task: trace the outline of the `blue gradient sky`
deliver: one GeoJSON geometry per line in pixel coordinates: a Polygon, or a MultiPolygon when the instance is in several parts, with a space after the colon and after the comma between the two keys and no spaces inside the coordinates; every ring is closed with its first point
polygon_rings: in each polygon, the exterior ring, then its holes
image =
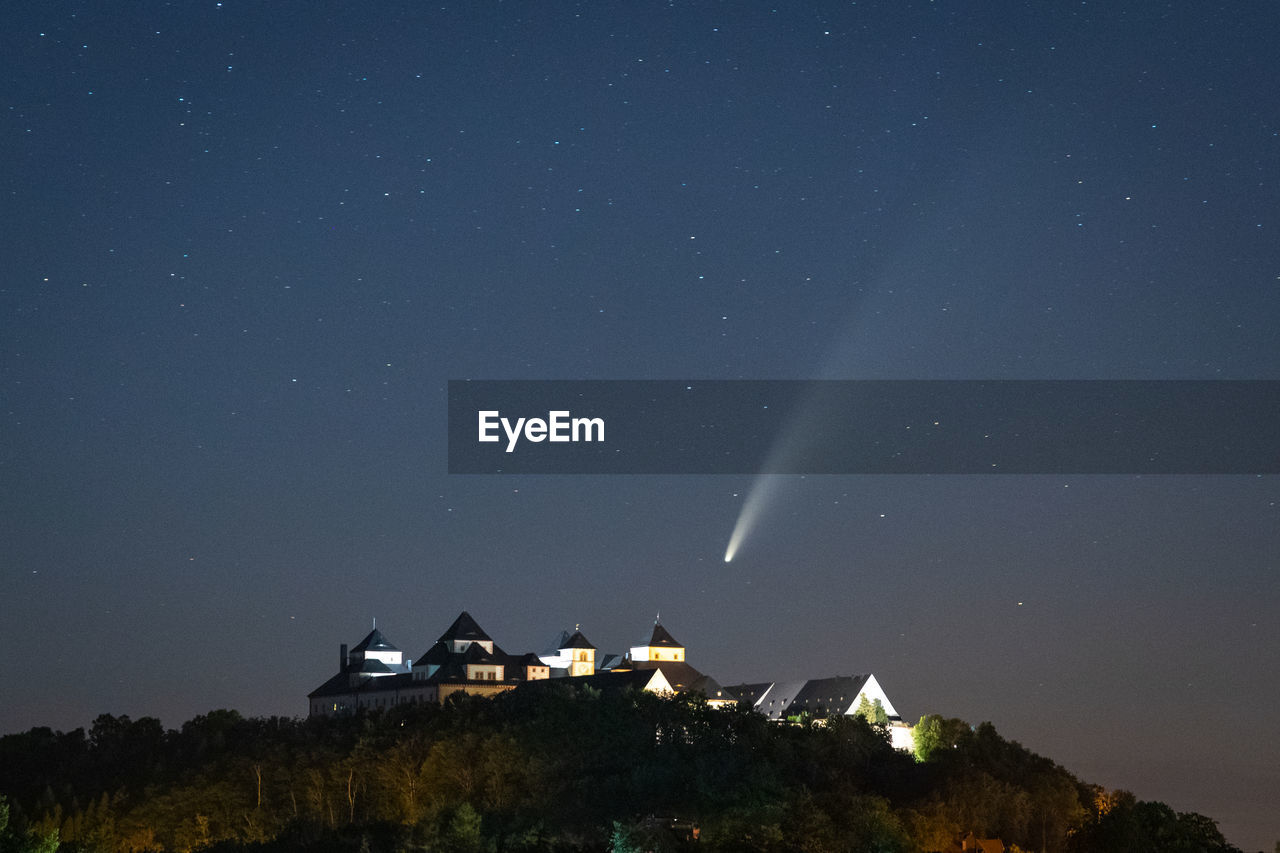
{"type": "Polygon", "coordinates": [[[12,3],[0,43],[4,275],[0,283],[0,683],[0,731],[87,725],[98,713],[160,716],[170,727],[217,706],[254,714],[304,714],[306,693],[332,674],[338,643],[359,641],[371,620],[416,657],[465,608],[509,651],[540,649],[575,622],[604,651],[622,651],[643,636],[657,611],[697,666],[723,681],[873,672],[906,717],[932,712],[985,721],[1089,780],[1216,817],[1235,844],[1267,850],[1280,835],[1277,726],[1280,493],[1275,477],[811,477],[786,481],[732,565],[721,559],[750,477],[451,477],[445,474],[445,382],[452,378],[1280,379],[1280,118],[1275,107],[1277,12],[1269,5],[838,3],[181,3],[88,4],[12,3]]]}

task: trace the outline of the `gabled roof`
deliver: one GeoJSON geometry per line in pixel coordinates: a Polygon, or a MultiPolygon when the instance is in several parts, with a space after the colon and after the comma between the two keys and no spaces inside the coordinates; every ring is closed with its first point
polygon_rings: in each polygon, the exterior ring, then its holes
{"type": "Polygon", "coordinates": [[[582,634],[580,630],[576,630],[567,640],[562,639],[559,649],[572,648],[596,649],[596,647],[582,634]]]}
{"type": "Polygon", "coordinates": [[[685,692],[695,689],[694,685],[705,679],[704,675],[686,662],[664,661],[638,661],[633,663],[633,668],[637,671],[643,671],[662,670],[666,679],[675,692],[685,692]]]}
{"type": "Polygon", "coordinates": [[[439,666],[444,664],[448,659],[450,652],[448,645],[443,639],[435,643],[425,654],[414,661],[414,667],[432,665],[439,666]]]}
{"type": "Polygon", "coordinates": [[[732,686],[728,689],[745,699],[750,695],[756,695],[753,707],[771,720],[781,720],[788,716],[788,709],[793,707],[794,700],[806,686],[808,680],[798,680],[787,682],[776,682],[764,685],[752,684],[732,686]]]}
{"type": "Polygon", "coordinates": [[[655,622],[651,637],[647,645],[651,647],[684,648],[683,644],[677,642],[663,626],[659,623],[655,622]]]}
{"type": "Polygon", "coordinates": [[[749,703],[754,707],[760,699],[773,685],[772,681],[763,683],[748,683],[730,686],[728,689],[736,695],[740,701],[744,701],[749,703]]]}
{"type": "Polygon", "coordinates": [[[715,702],[737,702],[739,697],[731,691],[721,685],[712,677],[708,675],[704,675],[688,686],[687,692],[702,694],[709,700],[715,702]]]}
{"type": "Polygon", "coordinates": [[[381,632],[375,628],[358,644],[351,649],[351,653],[363,652],[368,650],[379,651],[400,651],[397,647],[389,643],[381,632]]]}
{"type": "Polygon", "coordinates": [[[605,672],[571,679],[572,684],[583,684],[596,689],[611,690],[623,690],[627,689],[644,690],[652,692],[675,692],[664,676],[663,671],[650,671],[605,672]]]}
{"type": "Polygon", "coordinates": [[[471,643],[461,655],[462,660],[469,664],[495,664],[503,662],[504,654],[501,658],[485,649],[486,648],[478,643],[471,643]]]}
{"type": "MultiPolygon", "coordinates": [[[[779,720],[806,712],[815,716],[846,715],[856,712],[858,695],[865,692],[884,696],[873,675],[865,674],[798,681],[733,685],[728,689],[745,701],[749,701],[755,709],[773,720],[779,720]]],[[[883,705],[890,720],[897,719],[896,712],[885,697],[883,705]]]]}
{"type": "Polygon", "coordinates": [[[598,663],[598,670],[603,671],[625,671],[631,669],[629,659],[622,655],[618,654],[604,654],[598,663]]]}
{"type": "Polygon", "coordinates": [[[482,641],[492,642],[492,640],[467,612],[463,611],[444,634],[439,638],[441,641],[450,642],[455,640],[482,641]]]}
{"type": "Polygon", "coordinates": [[[854,710],[854,702],[867,682],[869,675],[850,676],[834,677],[808,680],[793,699],[793,712],[806,711],[811,713],[844,714],[854,710]]]}
{"type": "Polygon", "coordinates": [[[466,665],[484,664],[509,666],[522,665],[524,659],[530,657],[534,658],[534,666],[542,663],[533,655],[528,655],[518,658],[508,655],[495,645],[493,652],[489,652],[484,646],[477,642],[471,642],[463,652],[452,652],[446,640],[439,640],[414,664],[415,669],[422,671],[430,667],[436,668],[428,681],[435,682],[463,681],[466,675],[466,665]]]}

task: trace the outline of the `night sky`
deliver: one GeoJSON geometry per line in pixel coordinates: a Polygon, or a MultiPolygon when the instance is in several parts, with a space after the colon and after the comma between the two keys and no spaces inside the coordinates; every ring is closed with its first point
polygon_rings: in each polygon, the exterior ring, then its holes
{"type": "Polygon", "coordinates": [[[1234,844],[1269,850],[1280,834],[1280,581],[1280,482],[1253,476],[815,476],[782,480],[733,563],[722,559],[751,476],[450,476],[445,472],[447,379],[1280,379],[1280,13],[1273,4],[1092,2],[620,3],[38,2],[7,2],[0,51],[2,269],[0,310],[0,732],[85,726],[99,713],[160,717],[168,727],[217,707],[258,715],[306,713],[305,694],[335,672],[339,643],[357,643],[373,623],[415,658],[465,609],[509,652],[542,650],[575,622],[602,651],[621,652],[645,636],[657,613],[696,666],[724,683],[873,672],[905,718],[935,713],[983,721],[1088,780],[1215,817],[1234,844]]]}

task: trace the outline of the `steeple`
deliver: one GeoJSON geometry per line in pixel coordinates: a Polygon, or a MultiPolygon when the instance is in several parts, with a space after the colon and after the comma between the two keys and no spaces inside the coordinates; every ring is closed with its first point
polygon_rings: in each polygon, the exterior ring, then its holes
{"type": "Polygon", "coordinates": [[[651,634],[647,644],[635,646],[630,649],[630,657],[633,662],[649,661],[658,661],[681,662],[685,661],[685,647],[673,638],[669,632],[656,619],[651,634]]]}
{"type": "Polygon", "coordinates": [[[562,641],[559,649],[561,657],[567,659],[568,663],[567,668],[569,676],[578,676],[593,675],[595,671],[596,648],[582,633],[579,625],[575,625],[574,633],[562,641]]]}
{"type": "Polygon", "coordinates": [[[404,664],[403,655],[400,649],[389,642],[379,630],[374,628],[364,639],[350,650],[344,670],[374,675],[384,675],[400,672],[404,664]]]}

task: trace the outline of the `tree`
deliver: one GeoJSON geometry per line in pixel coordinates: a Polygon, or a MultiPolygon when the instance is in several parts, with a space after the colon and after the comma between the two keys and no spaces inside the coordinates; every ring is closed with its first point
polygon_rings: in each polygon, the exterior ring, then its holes
{"type": "Polygon", "coordinates": [[[422,790],[423,771],[430,751],[430,743],[421,733],[413,732],[393,744],[382,753],[382,760],[375,765],[376,778],[383,791],[382,798],[392,800],[395,805],[394,813],[399,822],[405,825],[412,825],[423,817],[424,809],[422,790]]]}
{"type": "Polygon", "coordinates": [[[1128,853],[1239,853],[1238,849],[1226,842],[1213,820],[1194,813],[1178,813],[1163,803],[1139,801],[1117,805],[1098,821],[1073,839],[1072,848],[1079,853],[1090,853],[1124,849],[1128,853]]]}
{"type": "Polygon", "coordinates": [[[7,798],[0,794],[0,853],[55,853],[59,845],[58,832],[55,828],[42,836],[29,831],[19,833],[10,828],[10,808],[7,798]]]}
{"type": "Polygon", "coordinates": [[[644,820],[625,822],[613,821],[613,829],[610,838],[609,853],[665,853],[678,849],[675,837],[662,822],[654,818],[648,818],[644,820]]]}
{"type": "Polygon", "coordinates": [[[970,726],[963,720],[930,714],[922,717],[913,731],[914,749],[917,760],[923,762],[933,760],[943,753],[956,748],[971,734],[970,726]]]}
{"type": "Polygon", "coordinates": [[[449,823],[446,839],[447,849],[456,853],[476,853],[484,849],[482,829],[482,817],[470,804],[464,802],[455,812],[449,823]]]}

